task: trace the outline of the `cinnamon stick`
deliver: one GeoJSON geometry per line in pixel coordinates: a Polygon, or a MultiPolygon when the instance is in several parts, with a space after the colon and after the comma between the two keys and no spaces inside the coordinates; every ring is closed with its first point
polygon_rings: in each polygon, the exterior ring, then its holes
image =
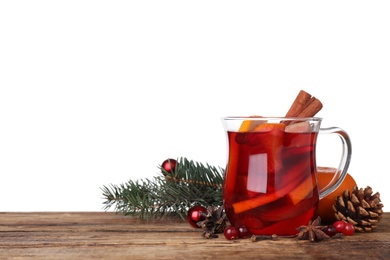
{"type": "Polygon", "coordinates": [[[301,89],[297,96],[286,115],[286,117],[296,117],[301,111],[309,101],[311,99],[311,95],[305,91],[301,89]]]}
{"type": "Polygon", "coordinates": [[[322,108],[323,106],[321,102],[317,98],[313,97],[303,109],[302,112],[301,110],[297,116],[298,117],[312,117],[318,113],[322,108]]]}
{"type": "Polygon", "coordinates": [[[312,117],[316,114],[321,110],[323,106],[320,100],[312,96],[304,90],[300,90],[300,91],[297,96],[286,115],[286,117],[312,117]]]}

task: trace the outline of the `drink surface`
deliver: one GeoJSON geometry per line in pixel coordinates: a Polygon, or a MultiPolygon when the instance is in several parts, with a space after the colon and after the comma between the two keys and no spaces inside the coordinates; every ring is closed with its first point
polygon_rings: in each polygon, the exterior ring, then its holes
{"type": "Polygon", "coordinates": [[[283,235],[292,235],[298,233],[297,228],[302,225],[306,225],[315,215],[319,199],[316,176],[315,146],[316,146],[317,132],[294,133],[286,132],[282,129],[275,128],[270,131],[262,132],[232,132],[228,131],[229,153],[225,176],[223,192],[224,200],[224,205],[228,218],[233,226],[246,225],[252,234],[283,235]]]}

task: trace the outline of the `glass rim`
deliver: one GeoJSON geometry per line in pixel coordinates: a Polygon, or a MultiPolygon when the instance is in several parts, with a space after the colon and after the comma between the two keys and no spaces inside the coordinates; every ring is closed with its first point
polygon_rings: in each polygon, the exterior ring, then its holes
{"type": "Polygon", "coordinates": [[[293,121],[322,121],[323,118],[319,117],[292,117],[272,116],[257,116],[259,117],[251,116],[224,116],[223,115],[222,120],[238,120],[236,121],[243,120],[250,120],[254,121],[267,120],[272,120],[293,121]]]}

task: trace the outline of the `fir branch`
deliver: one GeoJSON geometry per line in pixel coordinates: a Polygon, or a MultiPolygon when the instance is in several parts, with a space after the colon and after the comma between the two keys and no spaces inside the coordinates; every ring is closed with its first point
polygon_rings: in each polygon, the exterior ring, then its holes
{"type": "Polygon", "coordinates": [[[169,215],[176,215],[184,219],[189,208],[195,205],[210,206],[222,206],[222,190],[224,169],[197,162],[191,161],[185,158],[179,158],[174,172],[168,173],[159,165],[160,175],[152,179],[136,180],[130,180],[126,183],[118,185],[111,185],[101,187],[105,201],[103,202],[105,211],[114,206],[115,212],[120,212],[125,215],[130,215],[137,216],[142,219],[165,217],[169,215]]]}

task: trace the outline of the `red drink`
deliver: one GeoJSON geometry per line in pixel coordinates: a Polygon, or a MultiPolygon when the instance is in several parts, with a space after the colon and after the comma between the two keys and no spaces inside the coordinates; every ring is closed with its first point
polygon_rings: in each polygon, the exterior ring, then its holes
{"type": "Polygon", "coordinates": [[[315,149],[318,131],[310,132],[292,132],[286,131],[283,124],[269,124],[267,130],[246,132],[227,131],[228,137],[229,153],[223,192],[225,210],[231,224],[235,226],[246,225],[252,234],[281,235],[292,235],[298,233],[297,228],[302,225],[306,225],[315,216],[320,194],[317,187],[315,149]]]}

